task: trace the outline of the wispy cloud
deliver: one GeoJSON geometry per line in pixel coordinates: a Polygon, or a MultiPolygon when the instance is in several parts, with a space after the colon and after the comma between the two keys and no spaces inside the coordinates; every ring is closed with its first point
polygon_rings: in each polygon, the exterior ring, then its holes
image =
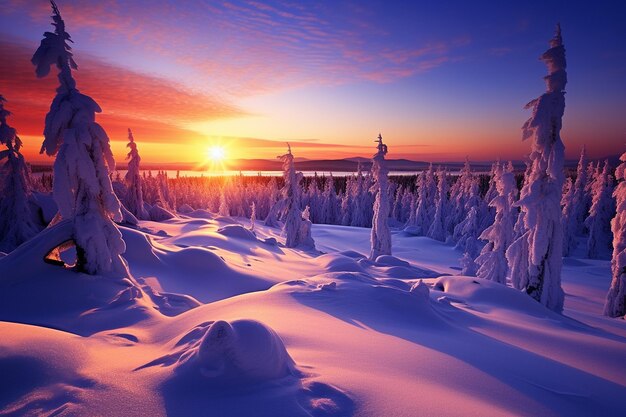
{"type": "MultiPolygon", "coordinates": [[[[287,2],[229,1],[176,5],[160,0],[126,2],[114,0],[101,0],[63,4],[61,10],[70,30],[103,42],[108,39],[141,47],[149,61],[151,55],[156,59],[167,59],[193,72],[194,85],[199,88],[239,97],[310,84],[338,84],[362,80],[388,82],[429,71],[450,61],[464,45],[456,39],[425,40],[415,39],[394,33],[394,28],[380,26],[374,13],[355,4],[314,2],[303,4],[287,2]]],[[[33,7],[23,0],[9,0],[12,9],[26,9],[36,21],[45,21],[49,14],[43,1],[33,7]]]]}
{"type": "MultiPolygon", "coordinates": [[[[164,140],[181,133],[180,126],[187,122],[211,120],[238,116],[245,114],[231,103],[220,98],[192,91],[181,85],[165,79],[129,70],[103,61],[99,59],[82,54],[79,60],[79,70],[74,72],[79,89],[86,94],[93,96],[103,109],[102,120],[121,130],[138,125],[158,135],[153,136],[155,141],[164,140]]],[[[58,82],[54,73],[43,79],[36,79],[30,59],[32,47],[15,41],[0,41],[0,87],[2,93],[10,102],[9,107],[15,115],[15,124],[23,134],[30,135],[40,134],[43,130],[44,116],[53,97],[58,82]]]]}

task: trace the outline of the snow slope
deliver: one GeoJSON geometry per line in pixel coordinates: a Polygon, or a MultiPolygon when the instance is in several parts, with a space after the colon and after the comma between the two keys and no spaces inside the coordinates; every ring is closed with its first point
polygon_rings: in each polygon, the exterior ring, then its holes
{"type": "Polygon", "coordinates": [[[610,277],[608,261],[565,258],[563,280],[566,295],[564,315],[556,314],[518,291],[490,281],[458,276],[460,252],[438,241],[393,231],[393,255],[368,261],[370,229],[327,225],[313,225],[316,250],[285,249],[279,230],[256,224],[254,235],[245,228],[247,220],[224,218],[200,212],[161,223],[141,221],[138,229],[121,228],[128,249],[124,256],[132,276],[124,280],[86,276],[42,261],[47,250],[67,238],[68,227],[61,224],[47,230],[0,261],[0,415],[215,416],[367,416],[466,415],[623,416],[626,393],[626,322],[601,316],[610,277]]]}

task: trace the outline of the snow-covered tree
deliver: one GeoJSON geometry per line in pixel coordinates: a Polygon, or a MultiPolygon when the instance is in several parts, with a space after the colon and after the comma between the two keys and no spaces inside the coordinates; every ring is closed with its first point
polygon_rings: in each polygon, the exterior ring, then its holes
{"type": "Polygon", "coordinates": [[[563,196],[563,220],[564,244],[563,255],[567,256],[576,248],[578,240],[577,237],[580,236],[585,228],[584,222],[590,207],[591,201],[588,197],[587,191],[592,191],[587,188],[588,181],[585,148],[583,146],[577,168],[576,177],[571,186],[563,196]]]}
{"type": "Polygon", "coordinates": [[[389,185],[388,178],[388,170],[385,160],[385,156],[388,150],[387,145],[383,143],[382,135],[380,133],[377,139],[377,152],[372,159],[373,163],[372,168],[373,177],[375,182],[370,190],[376,195],[374,205],[374,213],[372,221],[371,238],[371,246],[370,259],[374,260],[381,255],[391,255],[391,236],[388,223],[390,207],[388,189],[389,185]]]}
{"type": "Polygon", "coordinates": [[[585,191],[589,180],[587,175],[586,166],[586,150],[583,146],[577,168],[576,179],[574,183],[573,201],[575,205],[575,214],[574,218],[576,222],[576,226],[572,231],[577,234],[582,234],[584,227],[583,223],[592,202],[587,197],[585,191]]]}
{"type": "Polygon", "coordinates": [[[72,73],[77,67],[68,44],[71,39],[65,28],[65,24],[55,3],[52,0],[54,34],[47,31],[32,59],[38,77],[44,77],[49,74],[51,66],[55,65],[59,69],[58,76],[60,84],[45,121],[44,138],[41,150],[49,155],[55,155],[53,192],[61,217],[73,221],[73,235],[77,249],[77,268],[91,274],[99,274],[113,271],[125,274],[126,269],[120,256],[126,248],[120,232],[114,222],[122,220],[119,201],[113,191],[109,174],[115,169],[115,162],[110,148],[109,139],[102,127],[95,122],[95,113],[101,112],[99,105],[91,98],[78,92],[72,73]]]}
{"type": "Polygon", "coordinates": [[[447,236],[445,224],[448,212],[448,189],[447,174],[444,168],[439,168],[437,171],[437,189],[435,210],[431,225],[428,231],[428,236],[436,240],[445,241],[447,236]]]}
{"type": "Polygon", "coordinates": [[[576,247],[576,235],[574,230],[575,226],[575,203],[573,199],[574,193],[574,183],[571,177],[568,177],[564,183],[562,199],[561,198],[562,214],[563,242],[563,256],[568,256],[572,250],[576,247]]]}
{"type": "Polygon", "coordinates": [[[479,234],[479,230],[478,207],[473,206],[466,217],[458,226],[461,230],[461,241],[460,239],[455,248],[464,250],[463,258],[461,260],[461,264],[463,267],[461,274],[471,276],[476,275],[478,268],[475,259],[479,253],[480,245],[478,240],[479,234]]]}
{"type": "Polygon", "coordinates": [[[330,224],[336,224],[339,220],[339,206],[337,194],[335,189],[334,180],[332,173],[326,180],[322,197],[322,206],[321,223],[330,224]]]}
{"type": "Polygon", "coordinates": [[[615,213],[615,203],[613,197],[613,179],[609,172],[609,168],[608,161],[606,161],[602,170],[595,178],[592,191],[593,197],[589,215],[585,221],[585,225],[589,231],[589,235],[587,243],[587,256],[590,258],[599,258],[608,253],[611,248],[611,229],[610,222],[615,213]]]}
{"type": "MultiPolygon", "coordinates": [[[[512,286],[519,290],[524,290],[529,280],[529,261],[528,232],[526,225],[524,211],[518,211],[517,218],[513,230],[514,239],[510,246],[506,249],[506,256],[509,268],[511,281],[512,286]]],[[[530,159],[525,160],[526,168],[524,175],[524,184],[522,188],[528,187],[528,181],[532,167],[530,159]]],[[[515,204],[516,208],[519,205],[515,204]]]]}
{"type": "Polygon", "coordinates": [[[0,170],[0,251],[9,252],[38,233],[39,227],[33,220],[29,202],[31,195],[31,185],[30,172],[20,151],[22,143],[15,129],[8,124],[6,119],[11,113],[4,108],[5,99],[0,94],[0,144],[5,145],[7,149],[0,151],[0,162],[6,159],[0,170]]]}
{"type": "Polygon", "coordinates": [[[249,231],[254,232],[255,228],[256,216],[256,206],[255,202],[252,202],[251,206],[250,225],[249,231]]]}
{"type": "Polygon", "coordinates": [[[478,277],[505,284],[508,270],[508,265],[506,257],[506,251],[513,240],[513,231],[515,219],[514,206],[517,190],[512,164],[509,164],[507,168],[499,167],[496,172],[496,186],[498,194],[488,205],[495,208],[496,212],[494,223],[482,232],[480,238],[487,241],[487,242],[476,261],[480,266],[477,273],[478,277]]]}
{"type": "Polygon", "coordinates": [[[310,219],[310,208],[307,204],[301,215],[301,219],[300,226],[298,233],[298,245],[304,248],[315,249],[315,243],[311,231],[312,227],[312,223],[310,219]]]}
{"type": "Polygon", "coordinates": [[[466,159],[464,166],[461,170],[454,184],[450,188],[449,209],[444,221],[445,223],[446,233],[453,236],[453,240],[457,243],[461,236],[459,233],[454,234],[454,230],[462,221],[466,216],[472,204],[468,204],[468,200],[470,195],[473,182],[473,175],[471,171],[471,167],[468,159],[466,159]]]}
{"type": "Polygon", "coordinates": [[[128,130],[128,138],[129,142],[126,146],[130,149],[127,155],[127,159],[129,160],[125,179],[127,187],[127,192],[125,202],[126,208],[138,219],[148,219],[148,215],[145,209],[144,205],[142,183],[142,178],[140,172],[140,163],[141,159],[130,127],[128,130]]]}
{"type": "Polygon", "coordinates": [[[225,187],[222,187],[219,199],[219,203],[218,214],[225,217],[229,216],[230,214],[229,206],[226,197],[225,187]]]}
{"type": "Polygon", "coordinates": [[[417,206],[415,214],[415,225],[418,232],[422,235],[427,235],[431,225],[434,213],[434,208],[436,200],[437,190],[437,186],[434,179],[434,173],[432,164],[430,164],[427,171],[422,171],[417,179],[418,185],[418,191],[417,206]]]}
{"type": "Polygon", "coordinates": [[[610,317],[620,317],[626,315],[626,152],[619,158],[622,162],[617,168],[615,172],[615,176],[618,183],[613,193],[616,200],[617,206],[616,214],[611,223],[613,238],[613,249],[611,265],[612,273],[612,280],[604,308],[604,314],[610,317]]]}
{"type": "Polygon", "coordinates": [[[565,105],[564,89],[567,82],[565,52],[562,41],[560,26],[557,25],[556,32],[550,43],[550,47],[541,57],[548,69],[548,74],[545,78],[547,90],[543,95],[527,104],[526,108],[533,108],[533,114],[523,127],[523,139],[532,138],[531,165],[530,173],[518,203],[524,213],[524,221],[528,231],[519,239],[527,239],[528,247],[528,280],[524,289],[530,296],[554,311],[561,312],[563,308],[564,294],[561,285],[562,253],[562,231],[560,202],[564,179],[564,146],[560,136],[565,105]]]}
{"type": "Polygon", "coordinates": [[[285,211],[283,233],[286,239],[286,247],[295,247],[299,245],[301,236],[300,231],[302,219],[300,210],[301,190],[299,184],[303,174],[296,172],[294,164],[294,158],[289,144],[287,144],[288,148],[288,152],[280,157],[283,162],[283,175],[285,184],[282,190],[284,213],[285,211]]]}

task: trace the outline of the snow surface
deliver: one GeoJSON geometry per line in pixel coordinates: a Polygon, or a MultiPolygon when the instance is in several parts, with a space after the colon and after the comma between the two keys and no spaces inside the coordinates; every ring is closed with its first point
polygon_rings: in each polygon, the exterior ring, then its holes
{"type": "Polygon", "coordinates": [[[610,281],[609,261],[565,258],[563,283],[566,294],[564,316],[553,312],[520,291],[480,278],[458,276],[460,251],[441,242],[392,230],[393,255],[369,261],[369,228],[313,224],[312,231],[318,252],[286,248],[278,229],[256,224],[254,234],[247,229],[249,219],[217,217],[199,211],[160,223],[140,220],[138,228],[120,227],[127,246],[124,256],[132,276],[126,279],[86,275],[42,261],[48,250],[71,236],[71,222],[60,222],[0,260],[0,415],[276,416],[555,415],[623,415],[626,392],[626,323],[602,316],[603,301],[610,281]]]}

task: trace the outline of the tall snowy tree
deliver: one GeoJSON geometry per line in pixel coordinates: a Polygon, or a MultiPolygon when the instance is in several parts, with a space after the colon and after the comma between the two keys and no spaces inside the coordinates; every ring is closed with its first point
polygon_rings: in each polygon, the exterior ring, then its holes
{"type": "Polygon", "coordinates": [[[125,267],[120,256],[126,249],[120,232],[113,221],[122,221],[119,201],[113,192],[109,173],[115,169],[115,162],[110,148],[109,139],[102,127],[95,122],[95,114],[102,110],[94,100],[78,91],[72,73],[77,67],[68,44],[71,39],[65,28],[65,24],[55,3],[51,1],[54,33],[46,32],[32,60],[39,78],[49,75],[51,66],[55,65],[59,69],[58,76],[60,84],[45,121],[44,138],[41,150],[51,156],[55,154],[53,194],[62,218],[73,221],[73,235],[77,250],[77,268],[90,274],[100,274],[112,271],[124,273],[125,267]]]}
{"type": "Polygon", "coordinates": [[[126,196],[125,204],[127,209],[138,219],[148,219],[148,214],[145,209],[144,205],[142,183],[142,179],[140,171],[140,163],[141,159],[130,127],[128,130],[128,138],[129,142],[126,146],[130,149],[127,155],[127,159],[129,160],[125,179],[128,190],[126,196]]]}
{"type": "Polygon", "coordinates": [[[610,317],[620,317],[626,315],[626,152],[619,158],[622,162],[617,168],[615,172],[615,176],[618,183],[613,193],[616,200],[617,206],[616,214],[611,223],[613,238],[613,249],[611,265],[612,273],[612,280],[604,308],[604,314],[610,317]]]}
{"type": "Polygon", "coordinates": [[[20,151],[22,143],[15,129],[8,124],[6,119],[11,113],[4,108],[5,99],[0,94],[0,144],[5,145],[7,149],[0,151],[0,162],[6,159],[0,170],[0,251],[9,252],[35,235],[39,231],[39,227],[33,220],[29,202],[31,195],[31,185],[30,172],[20,151]]]}
{"type": "Polygon", "coordinates": [[[499,167],[496,172],[496,186],[498,194],[490,203],[490,206],[495,208],[496,212],[494,223],[482,232],[480,238],[488,241],[476,261],[480,266],[476,276],[505,284],[508,270],[508,265],[506,257],[506,251],[513,240],[513,229],[515,220],[514,205],[517,192],[516,182],[514,177],[512,164],[509,164],[507,168],[499,167]]]}
{"type": "Polygon", "coordinates": [[[599,172],[594,180],[592,192],[593,197],[589,215],[585,221],[585,225],[589,231],[589,235],[587,243],[587,256],[592,259],[597,258],[601,258],[609,252],[611,248],[611,228],[610,223],[615,213],[615,204],[613,198],[613,179],[609,172],[609,168],[608,161],[606,161],[602,170],[599,172]]]}
{"type": "Polygon", "coordinates": [[[560,136],[565,105],[564,89],[567,82],[565,52],[562,41],[560,26],[557,25],[556,32],[550,43],[550,47],[541,57],[548,69],[548,75],[544,77],[546,84],[546,93],[527,104],[526,108],[533,108],[533,114],[523,127],[523,139],[532,138],[531,167],[528,180],[521,192],[521,197],[518,203],[524,213],[524,220],[528,231],[522,238],[528,241],[528,281],[524,289],[530,296],[554,311],[561,312],[563,308],[564,294],[561,285],[562,253],[561,196],[564,179],[564,146],[560,136]]]}
{"type": "Polygon", "coordinates": [[[374,213],[372,222],[371,237],[371,246],[370,259],[374,260],[381,255],[391,255],[391,236],[388,223],[390,206],[388,190],[389,186],[388,177],[388,170],[385,160],[385,156],[388,151],[387,145],[383,143],[382,135],[380,133],[377,139],[377,152],[373,157],[372,173],[375,182],[370,191],[376,194],[374,205],[374,213]]]}

